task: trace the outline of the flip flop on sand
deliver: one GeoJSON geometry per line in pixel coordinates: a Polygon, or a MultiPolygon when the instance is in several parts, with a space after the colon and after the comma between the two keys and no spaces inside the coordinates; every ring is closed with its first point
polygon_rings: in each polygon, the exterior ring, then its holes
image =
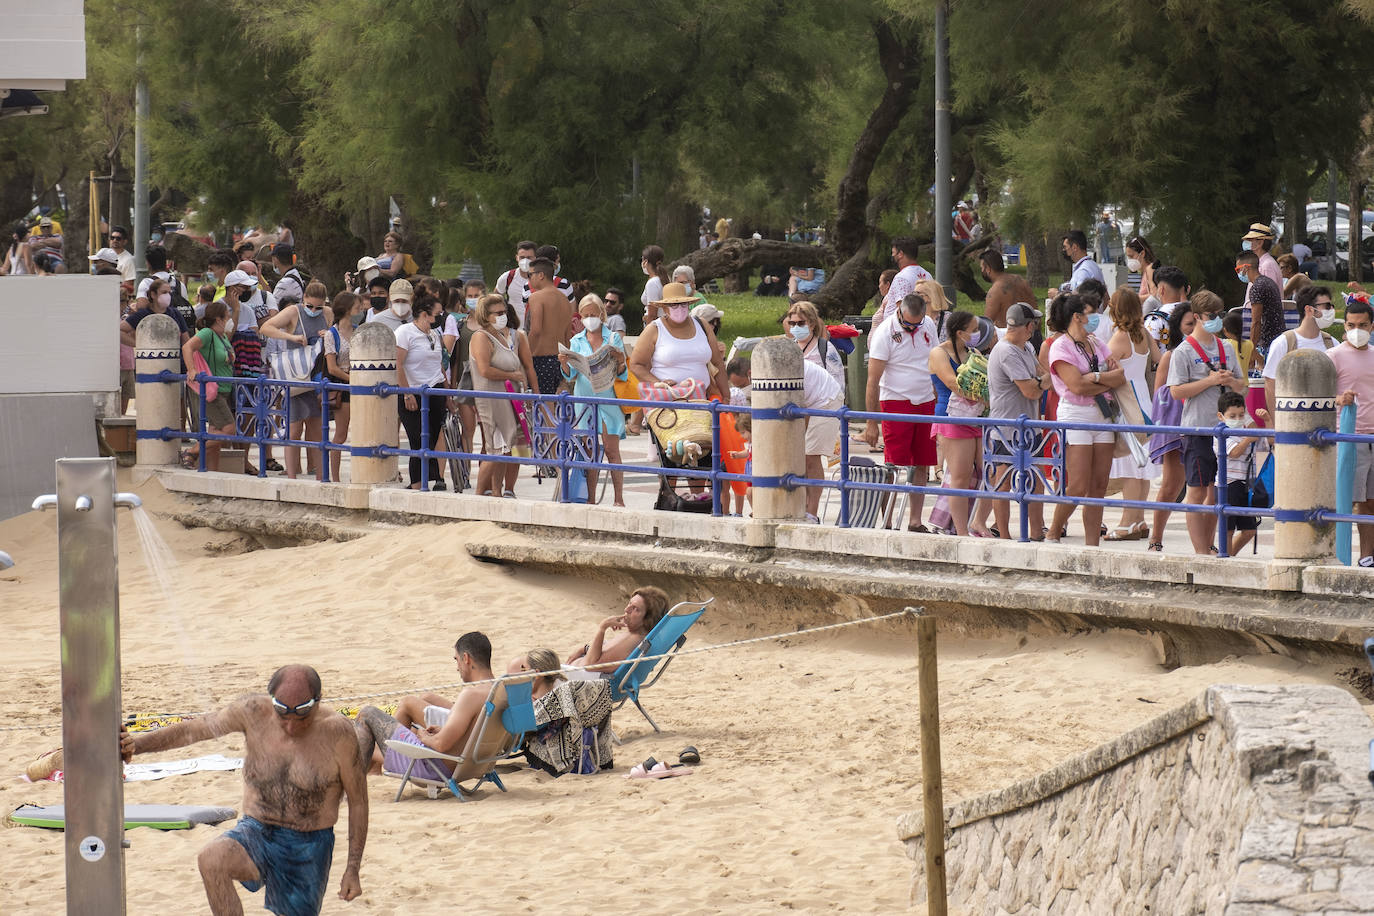
{"type": "Polygon", "coordinates": [[[688,746],[681,751],[679,755],[679,762],[683,764],[699,764],[701,761],[700,752],[693,746],[688,746]]]}
{"type": "Polygon", "coordinates": [[[654,758],[650,757],[642,763],[632,767],[626,778],[662,779],[688,775],[693,772],[693,768],[679,765],[673,766],[658,761],[654,758]]]}

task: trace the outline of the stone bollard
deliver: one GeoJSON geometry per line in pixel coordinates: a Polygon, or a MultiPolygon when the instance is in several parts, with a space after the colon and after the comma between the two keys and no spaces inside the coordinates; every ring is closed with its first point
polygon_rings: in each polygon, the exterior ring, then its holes
{"type": "Polygon", "coordinates": [[[1334,365],[1324,354],[1307,348],[1287,353],[1278,366],[1276,382],[1275,460],[1275,560],[1327,561],[1334,555],[1334,524],[1313,524],[1304,519],[1313,508],[1329,508],[1335,506],[1336,454],[1335,446],[1314,447],[1306,436],[1318,428],[1335,429],[1337,422],[1336,406],[1337,377],[1334,365]]]}
{"type": "MultiPolygon", "coordinates": [[[[140,435],[136,442],[136,460],[139,465],[178,465],[179,443],[177,439],[167,440],[141,437],[143,432],[159,432],[165,428],[180,430],[181,426],[183,381],[156,382],[138,380],[136,384],[137,429],[140,435]]],[[[181,347],[179,327],[171,317],[153,313],[139,322],[136,329],[136,374],[151,375],[167,370],[181,372],[181,347]]]]}
{"type": "MultiPolygon", "coordinates": [[[[777,409],[789,404],[798,405],[802,402],[803,374],[801,350],[792,342],[778,337],[764,339],[754,350],[751,359],[751,406],[755,409],[777,409]]],[[[755,478],[776,479],[790,473],[802,477],[805,471],[805,418],[786,420],[755,417],[752,427],[753,458],[752,468],[755,478]]],[[[799,520],[805,517],[804,489],[789,489],[761,483],[754,486],[752,498],[752,515],[755,520],[799,520]]]]}
{"type": "MultiPolygon", "coordinates": [[[[373,322],[362,325],[354,331],[350,344],[350,384],[354,386],[372,386],[380,383],[396,385],[396,343],[394,334],[386,324],[373,322]]],[[[351,413],[348,445],[356,448],[395,447],[399,444],[397,395],[381,397],[371,393],[356,392],[351,395],[351,413]]],[[[350,482],[354,484],[374,484],[391,482],[397,474],[397,456],[374,458],[354,456],[350,462],[350,482]]]]}

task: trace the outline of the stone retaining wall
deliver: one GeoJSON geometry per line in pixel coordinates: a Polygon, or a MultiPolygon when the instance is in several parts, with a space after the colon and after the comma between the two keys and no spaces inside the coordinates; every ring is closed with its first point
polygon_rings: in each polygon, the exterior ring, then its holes
{"type": "MultiPolygon", "coordinates": [[[[1298,913],[1366,913],[1374,911],[1374,792],[1366,778],[1371,720],[1348,693],[1336,687],[1263,687],[1213,686],[1196,699],[1119,738],[1039,776],[947,808],[946,857],[951,913],[1198,913],[1252,916],[1298,913]]],[[[899,818],[899,834],[914,861],[913,903],[925,903],[922,819],[920,810],[899,818]]]]}

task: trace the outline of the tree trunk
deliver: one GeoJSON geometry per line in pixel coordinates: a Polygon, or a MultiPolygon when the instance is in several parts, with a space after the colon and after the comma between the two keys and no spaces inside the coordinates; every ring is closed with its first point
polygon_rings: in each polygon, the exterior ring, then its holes
{"type": "Polygon", "coordinates": [[[1033,289],[1043,289],[1048,287],[1052,258],[1045,234],[1040,231],[1028,232],[1023,242],[1026,252],[1027,279],[1033,289]]]}
{"type": "Polygon", "coordinates": [[[1349,280],[1361,283],[1364,279],[1362,265],[1362,246],[1364,181],[1359,177],[1359,169],[1353,166],[1349,171],[1350,178],[1349,191],[1349,280]]]}
{"type": "Polygon", "coordinates": [[[343,215],[327,206],[322,200],[296,188],[288,197],[289,210],[293,215],[293,220],[297,261],[311,274],[325,283],[331,292],[342,288],[344,273],[354,270],[365,241],[350,231],[347,220],[343,215]]]}
{"type": "Polygon", "coordinates": [[[875,291],[881,270],[868,256],[868,252],[864,250],[856,253],[838,267],[821,288],[810,296],[810,301],[815,304],[822,318],[837,322],[846,314],[860,314],[875,291]]]}
{"type": "Polygon", "coordinates": [[[35,178],[35,171],[26,163],[17,161],[17,157],[0,163],[0,171],[6,176],[0,183],[0,226],[8,226],[17,222],[31,209],[35,178]]]}
{"type": "Polygon", "coordinates": [[[89,268],[87,242],[88,244],[90,184],[89,178],[84,176],[68,192],[68,206],[67,217],[63,222],[63,252],[65,271],[69,273],[87,273],[89,268]]]}
{"type": "Polygon", "coordinates": [[[682,264],[692,267],[699,286],[711,279],[720,278],[766,265],[785,267],[825,267],[834,263],[835,253],[831,247],[787,242],[769,239],[729,238],[704,249],[695,249],[672,264],[668,271],[682,264]]]}

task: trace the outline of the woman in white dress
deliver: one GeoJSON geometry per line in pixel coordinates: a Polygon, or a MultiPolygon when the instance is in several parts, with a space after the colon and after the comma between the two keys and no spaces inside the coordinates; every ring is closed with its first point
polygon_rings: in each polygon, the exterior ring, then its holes
{"type": "MultiPolygon", "coordinates": [[[[1111,297],[1109,305],[1114,331],[1108,343],[1109,353],[1125,371],[1127,381],[1133,389],[1141,411],[1147,420],[1151,417],[1153,386],[1146,378],[1154,378],[1147,370],[1159,362],[1160,356],[1157,343],[1144,327],[1141,297],[1127,286],[1122,286],[1111,297]]],[[[1141,468],[1130,455],[1112,460],[1111,477],[1120,480],[1123,499],[1141,501],[1148,500],[1151,481],[1159,475],[1160,467],[1151,461],[1141,468]]],[[[1144,518],[1144,510],[1139,508],[1124,508],[1118,526],[1107,533],[1104,540],[1115,541],[1145,539],[1150,532],[1144,518]]]]}

